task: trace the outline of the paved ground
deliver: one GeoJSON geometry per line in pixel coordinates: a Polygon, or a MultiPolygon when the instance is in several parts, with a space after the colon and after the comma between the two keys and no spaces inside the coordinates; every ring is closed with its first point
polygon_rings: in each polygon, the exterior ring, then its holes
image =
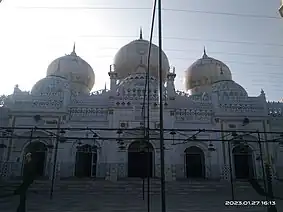
{"type": "MultiPolygon", "coordinates": [[[[101,182],[91,183],[87,182],[87,186],[82,186],[82,182],[76,184],[74,183],[68,187],[62,188],[65,186],[56,187],[53,200],[49,200],[49,187],[46,185],[38,185],[37,189],[40,193],[36,194],[31,192],[28,193],[27,208],[27,212],[75,212],[143,212],[147,211],[147,201],[142,199],[141,182],[130,183],[126,182],[122,182],[115,184],[101,182]],[[77,188],[80,184],[80,190],[77,188]]],[[[231,191],[229,186],[213,182],[209,184],[205,183],[178,183],[168,184],[167,188],[166,197],[167,212],[196,212],[207,211],[212,212],[223,211],[232,212],[236,211],[251,212],[266,212],[266,208],[261,206],[257,206],[228,207],[224,205],[225,200],[231,199],[231,191]]],[[[14,196],[0,199],[0,212],[15,212],[20,197],[14,196]]],[[[235,193],[236,199],[247,200],[264,199],[254,193],[252,189],[241,187],[236,185],[235,193]]],[[[159,184],[152,184],[153,195],[151,194],[150,206],[151,212],[160,212],[160,199],[159,184]]],[[[282,202],[277,201],[279,212],[283,209],[282,202]]]]}

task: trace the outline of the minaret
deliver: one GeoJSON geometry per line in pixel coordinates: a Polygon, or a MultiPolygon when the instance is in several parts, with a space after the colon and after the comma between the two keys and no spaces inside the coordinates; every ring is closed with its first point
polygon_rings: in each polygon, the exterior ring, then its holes
{"type": "Polygon", "coordinates": [[[174,83],[176,75],[175,72],[175,67],[172,67],[172,71],[169,71],[168,75],[167,73],[167,86],[166,84],[167,93],[169,97],[169,99],[174,99],[175,95],[176,97],[175,85],[174,83]]]}
{"type": "Polygon", "coordinates": [[[111,91],[115,91],[117,89],[117,85],[118,75],[116,71],[115,73],[115,65],[110,65],[110,69],[108,73],[108,74],[110,78],[110,89],[111,91]]]}

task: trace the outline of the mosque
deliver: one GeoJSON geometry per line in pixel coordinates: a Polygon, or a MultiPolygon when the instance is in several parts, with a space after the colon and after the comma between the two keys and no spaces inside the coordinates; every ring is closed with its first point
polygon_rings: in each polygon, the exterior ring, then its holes
{"type": "MultiPolygon", "coordinates": [[[[125,178],[150,176],[157,179],[160,175],[159,114],[158,46],[153,44],[149,65],[147,61],[149,41],[143,39],[142,32],[139,38],[123,46],[117,53],[109,70],[110,88],[91,92],[95,82],[95,73],[89,64],[76,54],[75,47],[71,53],[56,59],[48,66],[45,78],[39,80],[29,92],[23,91],[16,85],[13,93],[5,98],[0,109],[0,143],[1,175],[8,177],[21,177],[23,170],[23,160],[26,153],[31,152],[36,165],[36,172],[40,178],[50,177],[55,169],[56,178],[78,177],[83,178],[100,178],[114,181],[125,178]],[[144,116],[149,116],[150,143],[143,143],[144,116]],[[148,86],[146,86],[146,75],[148,67],[150,71],[148,86]],[[144,108],[144,101],[149,107],[149,115],[144,108]],[[57,130],[43,130],[39,128],[57,128],[57,130]],[[1,129],[1,127],[12,127],[12,130],[1,129]],[[30,129],[19,129],[25,127],[30,129]]],[[[185,70],[185,92],[175,90],[175,68],[170,67],[166,54],[162,51],[162,72],[164,105],[164,129],[171,129],[164,132],[165,144],[165,177],[167,181],[191,178],[220,179],[229,178],[230,174],[237,179],[244,179],[249,177],[262,178],[261,160],[270,161],[274,177],[283,178],[283,157],[281,135],[283,123],[282,113],[283,103],[267,101],[263,90],[259,91],[259,96],[250,96],[242,86],[233,80],[231,71],[226,64],[209,56],[204,49],[203,56],[185,70]],[[240,133],[236,131],[259,131],[259,133],[240,133]],[[273,131],[279,134],[264,133],[273,131]],[[236,133],[225,133],[230,130],[236,133]],[[268,143],[263,141],[275,141],[268,143]]]]}

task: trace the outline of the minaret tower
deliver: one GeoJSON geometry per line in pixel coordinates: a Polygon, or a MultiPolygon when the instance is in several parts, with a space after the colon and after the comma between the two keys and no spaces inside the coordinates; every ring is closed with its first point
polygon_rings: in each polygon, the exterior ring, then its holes
{"type": "Polygon", "coordinates": [[[172,67],[172,71],[171,69],[170,71],[167,75],[167,87],[166,85],[168,95],[170,99],[173,99],[174,98],[176,94],[175,89],[175,85],[174,83],[176,75],[175,72],[175,67],[172,67]]]}
{"type": "Polygon", "coordinates": [[[118,76],[117,72],[115,72],[115,65],[110,65],[110,69],[108,73],[108,74],[110,78],[110,89],[111,91],[116,90],[117,86],[118,76]]]}

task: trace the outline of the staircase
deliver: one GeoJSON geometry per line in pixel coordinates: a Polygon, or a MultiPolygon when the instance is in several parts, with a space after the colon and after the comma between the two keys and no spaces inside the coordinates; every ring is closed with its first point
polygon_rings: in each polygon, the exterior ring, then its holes
{"type": "MultiPolygon", "coordinates": [[[[85,211],[97,211],[104,212],[117,211],[122,210],[126,212],[131,211],[147,211],[147,179],[144,187],[145,195],[145,200],[143,200],[143,184],[141,179],[126,179],[115,182],[111,182],[102,180],[63,180],[55,182],[54,191],[54,197],[52,201],[48,199],[51,185],[50,181],[36,181],[29,190],[33,191],[37,191],[38,195],[32,192],[28,195],[34,199],[29,205],[30,211],[46,211],[41,207],[45,206],[47,211],[52,211],[49,207],[55,207],[57,211],[82,211],[82,206],[85,211]],[[62,206],[62,201],[65,204],[62,206]]],[[[266,211],[266,207],[250,207],[224,206],[225,200],[231,200],[231,183],[224,181],[210,181],[204,180],[202,181],[184,181],[166,182],[166,203],[168,212],[207,211],[237,211],[262,212],[266,211]]],[[[236,200],[264,200],[265,198],[258,195],[249,184],[248,182],[234,182],[234,192],[236,200]]],[[[150,179],[150,204],[152,212],[160,211],[160,181],[156,179],[150,179]]],[[[11,181],[0,187],[0,193],[9,193],[17,187],[20,181],[11,181]]],[[[283,196],[283,182],[274,184],[274,193],[278,196],[283,196]]],[[[5,197],[5,204],[7,208],[6,212],[10,212],[8,207],[14,207],[15,204],[11,199],[9,203],[5,197]]],[[[282,201],[277,200],[277,208],[279,212],[283,209],[282,201]]],[[[4,201],[0,199],[0,207],[4,201]]]]}

